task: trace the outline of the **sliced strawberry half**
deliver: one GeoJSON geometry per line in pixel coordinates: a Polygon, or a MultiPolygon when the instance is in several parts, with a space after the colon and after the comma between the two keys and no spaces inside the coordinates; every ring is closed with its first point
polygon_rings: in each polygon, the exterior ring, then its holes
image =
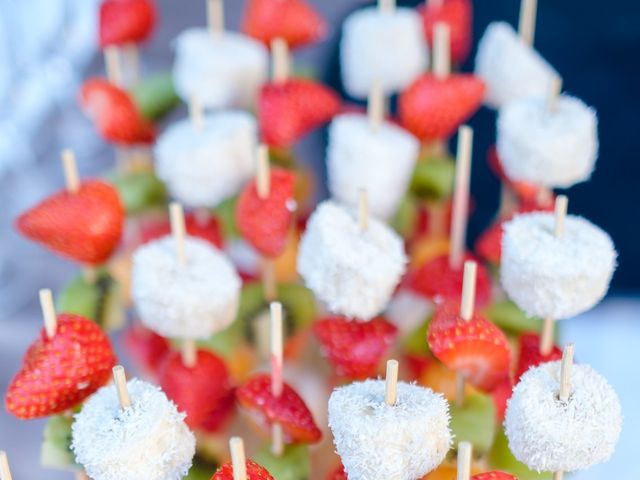
{"type": "Polygon", "coordinates": [[[271,377],[267,374],[257,374],[236,390],[236,397],[242,407],[248,410],[250,414],[259,425],[269,429],[274,422],[282,425],[286,443],[300,442],[305,443],[315,443],[319,441],[322,435],[304,401],[292,387],[285,383],[281,396],[276,397],[272,394],[271,385],[271,377]]]}
{"type": "Polygon", "coordinates": [[[488,472],[475,475],[470,480],[518,480],[516,477],[508,473],[503,472],[499,471],[491,471],[493,472],[488,472]]]}
{"type": "Polygon", "coordinates": [[[470,51],[473,37],[473,6],[471,0],[444,0],[441,2],[428,2],[417,9],[422,18],[425,34],[430,46],[433,47],[434,28],[436,23],[443,22],[449,26],[451,55],[453,62],[458,65],[464,63],[470,51]]]}
{"type": "Polygon", "coordinates": [[[327,480],[348,480],[346,473],[342,464],[341,463],[338,467],[327,476],[327,480]]]}
{"type": "Polygon", "coordinates": [[[137,322],[127,330],[123,336],[124,347],[127,353],[137,367],[146,374],[152,376],[157,376],[158,369],[170,350],[170,345],[167,339],[148,329],[137,322]]]}
{"type": "MultiPolygon", "coordinates": [[[[262,466],[251,460],[246,460],[246,470],[247,480],[274,480],[270,473],[262,466]]],[[[229,462],[222,465],[211,478],[211,480],[234,480],[233,464],[229,462]]]]}
{"type": "Polygon", "coordinates": [[[523,333],[519,339],[519,355],[515,378],[517,383],[520,378],[529,368],[537,366],[543,363],[554,361],[562,359],[563,352],[557,345],[553,345],[549,354],[543,355],[540,351],[540,336],[534,333],[523,333]]]}
{"type": "Polygon", "coordinates": [[[467,322],[459,316],[459,303],[446,303],[437,308],[428,330],[427,340],[432,353],[447,367],[460,373],[473,385],[489,393],[509,374],[511,355],[511,350],[506,337],[500,329],[477,312],[467,322]]]}
{"type": "MultiPolygon", "coordinates": [[[[200,238],[207,241],[219,249],[223,248],[223,236],[221,227],[219,221],[215,215],[209,214],[205,217],[192,213],[185,214],[185,221],[186,233],[190,236],[200,238]]],[[[165,218],[152,222],[142,225],[141,240],[143,244],[170,234],[171,228],[169,220],[165,218]]]]}
{"type": "Polygon", "coordinates": [[[111,45],[123,45],[142,42],[150,36],[155,26],[157,14],[154,0],[104,0],[100,6],[99,15],[99,39],[100,47],[104,48],[111,45]]]}
{"type": "Polygon", "coordinates": [[[505,414],[508,400],[511,398],[513,387],[513,383],[510,377],[506,377],[501,381],[500,381],[494,389],[490,392],[495,406],[496,414],[496,420],[498,424],[502,424],[505,414]]]}
{"type": "Polygon", "coordinates": [[[380,362],[394,341],[397,336],[397,328],[383,318],[379,317],[367,322],[359,322],[339,316],[331,316],[316,321],[313,327],[314,334],[321,346],[321,351],[324,357],[333,365],[338,376],[359,379],[370,377],[375,375],[380,362]]]}

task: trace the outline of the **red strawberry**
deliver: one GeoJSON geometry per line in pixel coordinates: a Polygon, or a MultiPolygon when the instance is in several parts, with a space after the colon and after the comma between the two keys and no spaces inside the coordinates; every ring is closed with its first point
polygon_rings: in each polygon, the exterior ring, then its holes
{"type": "Polygon", "coordinates": [[[236,390],[236,397],[240,404],[249,411],[251,415],[258,423],[266,428],[270,428],[273,423],[279,423],[282,427],[286,442],[316,443],[321,439],[321,432],[315,423],[311,414],[304,401],[292,387],[285,383],[281,397],[275,397],[271,390],[271,377],[267,374],[257,374],[236,390]]]}
{"type": "Polygon", "coordinates": [[[506,377],[490,392],[495,406],[496,414],[496,420],[498,424],[502,424],[505,414],[508,400],[511,398],[513,387],[513,383],[510,377],[506,377]]]}
{"type": "Polygon", "coordinates": [[[427,340],[432,352],[446,367],[459,372],[473,385],[485,391],[490,391],[498,385],[509,373],[511,352],[507,339],[502,331],[479,313],[476,312],[470,320],[466,321],[459,316],[459,304],[448,303],[438,307],[434,315],[428,330],[427,340]]]}
{"type": "Polygon", "coordinates": [[[287,147],[315,128],[330,120],[340,110],[340,103],[339,98],[333,90],[315,81],[304,79],[291,79],[285,82],[265,84],[261,90],[258,103],[258,114],[261,134],[263,139],[268,145],[276,147],[287,147]]]}
{"type": "Polygon", "coordinates": [[[295,176],[293,172],[281,169],[272,169],[270,173],[270,184],[268,196],[264,198],[259,197],[256,180],[249,182],[240,194],[236,208],[236,220],[238,228],[243,237],[257,250],[266,257],[278,257],[285,248],[289,231],[293,223],[295,202],[294,198],[295,176]]]}
{"type": "Polygon", "coordinates": [[[235,406],[235,388],[231,388],[226,395],[220,398],[217,404],[217,408],[210,413],[200,424],[200,428],[206,432],[211,433],[217,433],[223,428],[231,417],[235,406]]]}
{"type": "Polygon", "coordinates": [[[519,355],[515,377],[517,383],[520,378],[529,368],[537,366],[543,363],[554,361],[562,359],[563,352],[558,346],[553,345],[550,353],[546,355],[540,354],[540,336],[534,333],[523,333],[519,339],[519,355]]]}
{"type": "Polygon", "coordinates": [[[517,477],[507,473],[498,471],[489,472],[475,475],[470,480],[518,480],[517,477]]]}
{"type": "Polygon", "coordinates": [[[43,328],[38,339],[29,347],[23,360],[23,366],[10,383],[5,398],[5,406],[8,411],[20,419],[32,419],[60,413],[76,406],[102,386],[111,378],[111,370],[117,361],[109,339],[95,322],[74,314],[59,314],[57,318],[56,334],[50,339],[43,328]]]}
{"type": "Polygon", "coordinates": [[[321,345],[322,354],[334,367],[338,376],[358,379],[374,376],[377,368],[382,358],[397,336],[397,327],[380,317],[367,322],[354,321],[338,316],[332,316],[316,321],[313,327],[314,335],[321,345]]]}
{"type": "Polygon", "coordinates": [[[217,410],[220,404],[225,402],[231,388],[228,370],[223,360],[211,352],[204,350],[198,350],[195,365],[187,367],[183,362],[180,352],[174,351],[169,354],[160,369],[158,377],[158,382],[163,390],[170,399],[175,402],[179,410],[187,414],[185,421],[192,428],[197,428],[217,410]]]}
{"type": "Polygon", "coordinates": [[[133,43],[139,43],[147,39],[153,30],[156,22],[156,10],[155,3],[151,0],[104,0],[100,6],[99,17],[99,41],[101,49],[113,45],[123,45],[133,43]]]}
{"type": "Polygon", "coordinates": [[[470,118],[482,104],[485,88],[484,82],[471,74],[453,74],[443,79],[436,78],[433,74],[425,74],[414,81],[399,97],[399,114],[401,122],[407,129],[423,141],[432,141],[446,139],[452,135],[460,125],[470,118]]]}
{"type": "Polygon", "coordinates": [[[434,25],[439,22],[445,22],[450,28],[451,55],[453,63],[458,64],[463,64],[469,53],[471,47],[473,34],[472,32],[473,8],[471,0],[445,0],[439,5],[434,2],[428,2],[423,6],[419,7],[418,11],[421,15],[423,22],[425,34],[430,45],[433,46],[434,25]]]}
{"type": "Polygon", "coordinates": [[[127,92],[102,79],[94,78],[85,82],[80,91],[80,102],[84,111],[94,122],[99,133],[108,141],[121,145],[128,146],[136,144],[147,144],[152,143],[155,137],[155,127],[142,116],[132,99],[127,92]]]}
{"type": "MultiPolygon", "coordinates": [[[[449,301],[459,301],[461,297],[463,278],[463,269],[453,270],[449,265],[449,255],[442,255],[425,263],[414,270],[409,272],[404,281],[405,286],[416,293],[431,299],[437,303],[441,303],[449,301]]],[[[478,263],[477,270],[476,296],[475,300],[477,309],[486,305],[491,301],[491,281],[489,273],[483,265],[478,263]]],[[[477,261],[471,254],[465,254],[464,261],[470,260],[477,261]]]]}
{"type": "Polygon", "coordinates": [[[107,260],[119,243],[122,233],[125,213],[116,189],[103,181],[84,181],[77,192],[62,191],[51,196],[18,217],[16,227],[26,237],[44,245],[59,254],[77,261],[94,265],[100,264],[107,260]]]}
{"type": "MultiPolygon", "coordinates": [[[[246,468],[247,480],[275,480],[265,468],[251,460],[246,460],[246,468]]],[[[233,469],[231,462],[228,462],[220,467],[212,477],[211,480],[234,480],[233,469]]]]}
{"type": "MultiPolygon", "coordinates": [[[[205,219],[193,213],[187,213],[185,219],[186,233],[190,236],[200,238],[207,241],[219,249],[223,248],[223,235],[219,220],[213,215],[208,215],[205,219]]],[[[170,234],[171,228],[169,220],[165,218],[146,224],[142,226],[141,240],[143,244],[170,234]]]]}
{"type": "Polygon", "coordinates": [[[332,472],[331,472],[327,478],[327,480],[348,480],[346,473],[342,464],[341,464],[332,472]]]}
{"type": "Polygon", "coordinates": [[[475,251],[478,256],[489,263],[496,265],[499,265],[501,260],[501,246],[504,220],[500,220],[489,226],[477,239],[475,245],[475,251]]]}
{"type": "Polygon", "coordinates": [[[123,340],[124,347],[136,366],[141,370],[148,375],[155,376],[159,367],[170,350],[170,344],[165,338],[137,323],[125,331],[123,340]]]}
{"type": "Polygon", "coordinates": [[[248,35],[262,42],[269,48],[272,40],[279,37],[284,39],[291,49],[321,40],[326,36],[327,28],[325,21],[311,5],[302,0],[249,0],[245,10],[241,29],[248,35]]]}

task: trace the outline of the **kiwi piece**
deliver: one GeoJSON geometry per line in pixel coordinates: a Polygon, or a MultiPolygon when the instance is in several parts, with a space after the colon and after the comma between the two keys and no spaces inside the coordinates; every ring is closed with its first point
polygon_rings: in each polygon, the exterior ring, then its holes
{"type": "Polygon", "coordinates": [[[70,416],[55,415],[49,418],[44,428],[43,435],[43,442],[41,446],[40,456],[42,466],[49,468],[67,470],[77,469],[79,466],[76,464],[74,455],[70,448],[71,442],[71,427],[74,419],[70,416]]]}
{"type": "Polygon", "coordinates": [[[488,457],[491,468],[509,473],[515,476],[520,480],[552,480],[553,474],[548,472],[540,473],[530,470],[527,466],[517,460],[511,452],[508,446],[508,440],[501,428],[497,433],[496,437],[488,457]]]}
{"type": "Polygon", "coordinates": [[[435,201],[447,199],[451,196],[455,171],[455,163],[451,158],[445,157],[434,157],[422,162],[418,163],[414,170],[410,185],[410,191],[416,196],[425,200],[435,201]]]}
{"type": "Polygon", "coordinates": [[[404,349],[407,353],[414,354],[426,354],[431,352],[427,340],[427,335],[430,323],[433,315],[429,315],[422,324],[406,336],[404,343],[404,349]]]}
{"type": "Polygon", "coordinates": [[[464,441],[468,441],[474,446],[474,450],[479,454],[488,452],[492,445],[496,434],[496,415],[495,406],[491,396],[478,393],[467,394],[462,406],[458,406],[454,403],[450,403],[451,425],[452,432],[455,436],[457,442],[464,441]]]}
{"type": "Polygon", "coordinates": [[[95,321],[106,331],[112,331],[122,328],[126,321],[125,309],[119,286],[112,276],[104,269],[98,269],[94,281],[89,281],[82,275],[78,276],[63,288],[57,297],[56,306],[59,312],[78,314],[95,321]]]}
{"type": "Polygon", "coordinates": [[[213,474],[219,466],[218,464],[214,462],[204,458],[197,453],[193,460],[192,465],[188,473],[184,478],[186,480],[210,480],[213,474]]]}
{"type": "MultiPolygon", "coordinates": [[[[513,334],[518,335],[525,332],[541,332],[543,320],[537,317],[528,317],[516,304],[509,300],[503,300],[493,303],[484,309],[485,316],[495,324],[509,334],[513,334]]],[[[557,339],[557,328],[554,335],[557,339]]]]}
{"type": "Polygon", "coordinates": [[[257,452],[253,458],[256,462],[266,468],[274,479],[283,480],[307,480],[310,476],[310,464],[308,447],[302,443],[297,445],[287,445],[281,456],[276,456],[271,452],[270,445],[266,445],[257,452]]]}
{"type": "Polygon", "coordinates": [[[240,235],[235,219],[235,215],[237,200],[237,196],[226,199],[215,207],[214,212],[220,223],[223,233],[224,238],[230,239],[239,237],[240,235]]]}
{"type": "Polygon", "coordinates": [[[133,88],[130,92],[139,111],[144,117],[151,121],[158,121],[179,105],[180,100],[176,93],[172,77],[172,73],[169,71],[159,73],[146,77],[133,88]]]}
{"type": "Polygon", "coordinates": [[[418,206],[416,200],[407,194],[402,200],[391,222],[392,226],[396,232],[404,238],[409,238],[414,233],[417,224],[418,210],[418,206]]]}
{"type": "Polygon", "coordinates": [[[117,190],[128,215],[136,215],[149,210],[164,208],[167,198],[167,194],[165,186],[155,175],[152,171],[139,170],[125,173],[117,173],[111,174],[108,178],[117,190]]]}

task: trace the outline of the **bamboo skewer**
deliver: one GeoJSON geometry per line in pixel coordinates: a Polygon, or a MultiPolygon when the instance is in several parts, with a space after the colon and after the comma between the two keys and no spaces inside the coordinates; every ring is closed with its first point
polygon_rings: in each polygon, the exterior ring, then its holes
{"type": "Polygon", "coordinates": [[[114,381],[120,405],[123,410],[131,407],[132,404],[127,387],[127,382],[124,367],[120,365],[115,365],[112,370],[114,379],[114,381]]]}
{"type": "Polygon", "coordinates": [[[534,41],[537,6],[537,0],[522,0],[521,3],[519,23],[519,35],[523,42],[532,47],[534,41]]]}
{"type": "Polygon", "coordinates": [[[373,131],[377,132],[384,121],[385,109],[385,99],[381,82],[378,80],[374,81],[368,98],[367,111],[370,125],[373,131]]]}
{"type": "Polygon", "coordinates": [[[229,441],[233,471],[233,480],[247,480],[246,463],[246,458],[243,440],[239,437],[232,437],[229,441]]]}
{"type": "Polygon", "coordinates": [[[470,442],[463,441],[458,444],[457,467],[457,480],[470,480],[471,472],[472,446],[470,442]]]}
{"type": "Polygon", "coordinates": [[[46,334],[49,339],[55,335],[57,327],[57,318],[54,305],[52,293],[50,289],[41,289],[39,292],[40,303],[43,316],[46,334]]]}
{"type": "MultiPolygon", "coordinates": [[[[473,316],[475,304],[475,299],[477,276],[477,264],[473,261],[466,261],[464,264],[463,283],[460,308],[460,317],[465,321],[470,321],[473,316]]],[[[465,397],[465,377],[460,373],[456,373],[456,395],[455,400],[457,406],[463,406],[465,397]]]]}
{"type": "MultiPolygon", "coordinates": [[[[278,399],[282,394],[284,386],[283,379],[283,327],[282,304],[278,302],[272,302],[270,305],[270,339],[271,361],[271,380],[272,394],[278,399]]],[[[277,456],[281,456],[284,451],[284,443],[282,427],[279,423],[272,424],[272,453],[277,456]]]]}
{"type": "Polygon", "coordinates": [[[436,78],[443,79],[449,76],[451,71],[451,53],[450,28],[448,24],[444,22],[437,22],[434,27],[433,40],[434,51],[433,54],[433,73],[436,78]]]}
{"type": "Polygon", "coordinates": [[[224,34],[224,5],[222,0],[207,0],[207,22],[209,31],[213,37],[218,37],[224,34]]]}
{"type": "Polygon", "coordinates": [[[0,451],[0,480],[12,480],[12,477],[8,461],[7,455],[5,451],[0,451]]]}
{"type": "Polygon", "coordinates": [[[276,38],[271,41],[272,63],[272,79],[274,83],[280,83],[285,82],[288,80],[290,73],[290,60],[288,44],[286,42],[283,38],[276,38]]]}
{"type": "Polygon", "coordinates": [[[359,193],[358,212],[358,222],[361,232],[365,232],[368,228],[369,220],[368,197],[366,189],[361,189],[359,193]]]}
{"type": "MultiPolygon", "coordinates": [[[[561,363],[560,382],[559,393],[558,397],[561,402],[567,402],[570,396],[571,390],[571,371],[573,363],[574,349],[574,344],[568,344],[564,349],[561,363]]],[[[564,471],[557,471],[553,473],[553,480],[563,480],[564,475],[564,471]]]]}
{"type": "Polygon", "coordinates": [[[458,270],[462,265],[462,261],[464,257],[466,233],[468,211],[472,145],[473,139],[473,130],[467,126],[461,126],[458,133],[458,140],[455,179],[451,232],[450,237],[451,237],[449,257],[449,265],[451,269],[458,270]]]}
{"type": "Polygon", "coordinates": [[[386,367],[385,392],[385,401],[387,405],[392,406],[396,405],[397,401],[397,392],[398,376],[399,364],[397,360],[393,359],[387,361],[386,367]]]}

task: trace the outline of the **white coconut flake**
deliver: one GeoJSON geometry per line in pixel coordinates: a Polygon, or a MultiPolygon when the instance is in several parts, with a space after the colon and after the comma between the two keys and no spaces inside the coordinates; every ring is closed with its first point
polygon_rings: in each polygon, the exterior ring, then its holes
{"type": "Polygon", "coordinates": [[[500,110],[497,125],[497,147],[500,160],[508,177],[513,180],[524,181],[554,188],[567,188],[577,183],[587,181],[592,174],[598,154],[597,116],[595,111],[576,98],[565,94],[557,98],[554,110],[550,112],[545,98],[526,98],[510,102],[500,110]]]}
{"type": "Polygon", "coordinates": [[[387,226],[374,218],[370,217],[368,227],[365,231],[361,230],[354,212],[346,209],[331,201],[325,201],[317,207],[308,222],[306,230],[301,239],[297,262],[298,271],[304,280],[306,286],[313,291],[317,298],[326,303],[329,310],[334,313],[362,320],[369,320],[382,311],[388,302],[406,267],[407,260],[401,238],[387,226]]]}
{"type": "Polygon", "coordinates": [[[584,218],[570,215],[566,217],[564,234],[559,238],[554,235],[554,214],[538,212],[518,215],[504,225],[502,243],[501,283],[507,294],[528,315],[546,318],[561,319],[575,316],[592,308],[606,295],[616,264],[616,252],[612,241],[608,234],[584,218]]]}
{"type": "Polygon", "coordinates": [[[447,402],[441,394],[436,394],[430,389],[403,382],[398,382],[398,396],[396,405],[390,406],[385,403],[385,382],[381,380],[368,380],[340,387],[333,391],[328,404],[328,415],[329,425],[334,437],[334,444],[350,480],[415,480],[435,469],[444,459],[451,445],[452,437],[449,427],[450,419],[447,402]]]}
{"type": "Polygon", "coordinates": [[[407,191],[419,151],[419,142],[415,137],[403,129],[389,122],[384,122],[375,129],[371,125],[367,116],[359,114],[344,114],[335,118],[329,127],[329,141],[327,149],[327,161],[329,188],[333,198],[346,206],[357,207],[360,189],[366,189],[368,193],[368,203],[370,213],[386,221],[394,215],[407,191]]]}
{"type": "Polygon", "coordinates": [[[176,407],[159,388],[134,378],[127,385],[132,403],[132,407],[122,410],[114,384],[103,387],[87,400],[82,409],[74,418],[71,447],[76,457],[76,461],[83,466],[88,476],[94,480],[178,480],[184,477],[190,468],[195,451],[195,438],[184,422],[185,414],[178,412],[176,407]]]}
{"type": "Polygon", "coordinates": [[[613,453],[620,434],[622,423],[621,407],[616,393],[603,376],[587,365],[573,365],[571,372],[571,393],[566,403],[559,399],[561,361],[542,364],[527,371],[516,386],[508,403],[505,420],[505,429],[511,451],[517,459],[535,471],[564,471],[569,472],[585,469],[608,460],[613,453]]]}
{"type": "Polygon", "coordinates": [[[192,237],[185,237],[186,265],[180,265],[177,258],[175,240],[171,236],[167,236],[139,247],[133,254],[132,281],[132,293],[135,306],[144,325],[165,337],[199,339],[203,339],[229,326],[235,319],[238,306],[241,281],[233,266],[224,254],[204,240],[192,237]]]}

